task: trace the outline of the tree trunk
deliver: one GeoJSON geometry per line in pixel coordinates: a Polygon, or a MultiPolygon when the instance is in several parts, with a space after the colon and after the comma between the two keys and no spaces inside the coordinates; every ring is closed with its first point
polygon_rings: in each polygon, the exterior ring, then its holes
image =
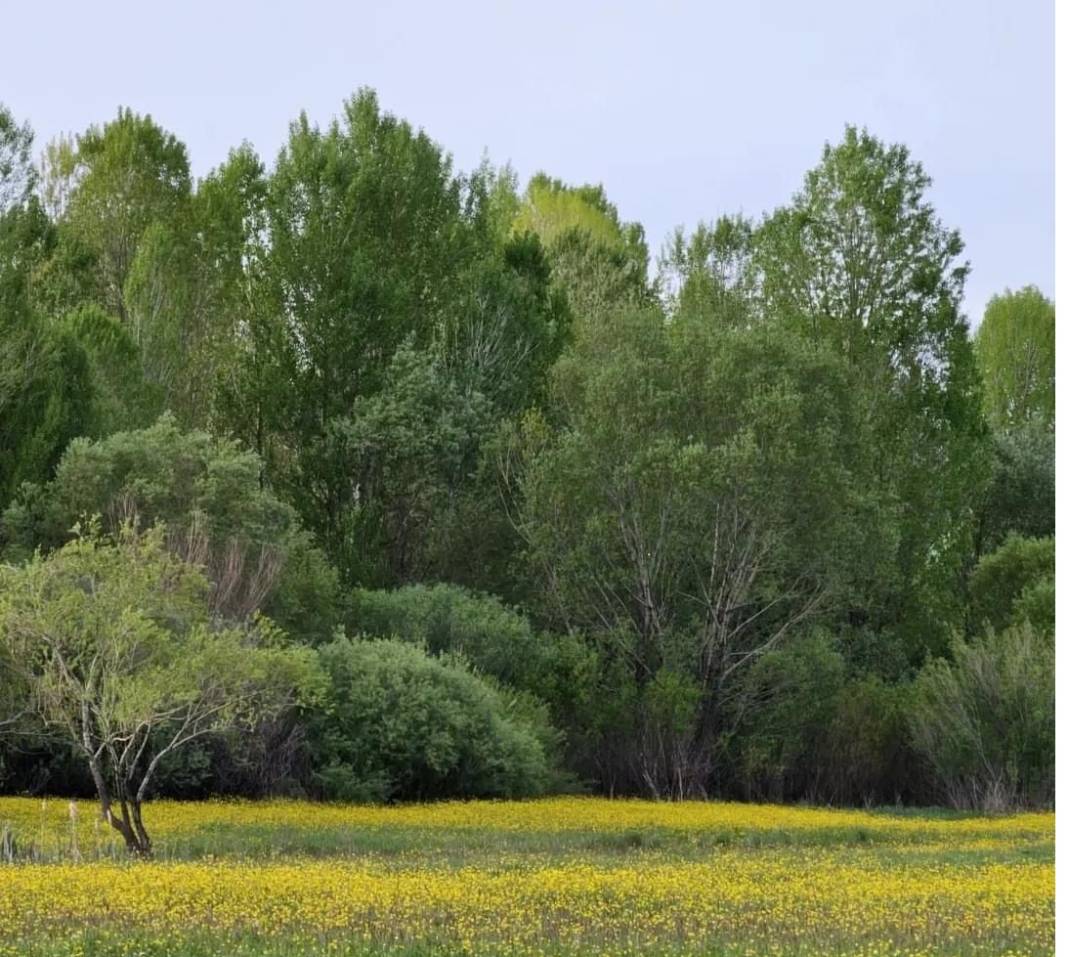
{"type": "Polygon", "coordinates": [[[122,796],[118,801],[121,815],[116,815],[113,810],[114,803],[104,778],[94,761],[91,765],[92,776],[97,789],[103,818],[117,831],[122,835],[128,852],[135,856],[143,858],[151,856],[151,843],[141,821],[140,801],[129,802],[122,796]]]}
{"type": "Polygon", "coordinates": [[[117,817],[112,810],[113,801],[106,780],[98,761],[91,755],[89,761],[90,771],[97,791],[101,809],[101,814],[105,821],[121,834],[130,853],[137,853],[137,839],[130,825],[128,813],[122,801],[122,817],[117,817]]]}
{"type": "Polygon", "coordinates": [[[141,801],[136,798],[131,801],[132,819],[134,830],[138,840],[139,847],[138,854],[143,857],[150,857],[152,853],[152,848],[151,841],[144,827],[141,814],[141,801]]]}

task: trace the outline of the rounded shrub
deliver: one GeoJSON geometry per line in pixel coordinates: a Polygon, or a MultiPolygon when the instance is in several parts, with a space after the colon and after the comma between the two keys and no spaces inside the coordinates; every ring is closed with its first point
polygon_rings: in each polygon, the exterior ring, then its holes
{"type": "Polygon", "coordinates": [[[357,640],[341,637],[319,650],[327,685],[320,711],[310,722],[310,744],[315,765],[314,780],[324,797],[345,800],[423,800],[439,798],[518,797],[544,793],[553,776],[543,733],[527,708],[472,672],[459,659],[431,657],[421,648],[396,640],[357,640]]]}

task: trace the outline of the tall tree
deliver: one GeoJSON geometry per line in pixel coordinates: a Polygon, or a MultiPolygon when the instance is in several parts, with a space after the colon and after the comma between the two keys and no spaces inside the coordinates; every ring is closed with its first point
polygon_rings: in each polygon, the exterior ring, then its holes
{"type": "Polygon", "coordinates": [[[1053,303],[1034,286],[1027,286],[1020,290],[994,296],[988,304],[975,341],[976,352],[983,379],[985,408],[992,425],[998,429],[1018,427],[1034,421],[1051,427],[1055,418],[1054,373],[1055,310],[1053,303]]]}
{"type": "Polygon", "coordinates": [[[705,314],[713,321],[737,326],[753,315],[754,285],[754,271],[752,267],[753,224],[741,216],[723,216],[711,225],[700,223],[688,237],[682,228],[678,228],[665,245],[659,260],[659,290],[670,313],[705,314]]]}
{"type": "Polygon", "coordinates": [[[265,451],[275,479],[298,506],[345,572],[355,560],[350,518],[355,505],[353,477],[336,438],[335,423],[350,414],[355,399],[378,392],[394,352],[409,336],[418,348],[428,344],[456,281],[457,265],[464,262],[460,190],[446,156],[425,134],[380,111],[375,95],[366,90],[346,103],[342,118],[325,130],[312,126],[305,115],[293,124],[268,183],[266,226],[269,252],[264,272],[273,324],[265,337],[268,391],[264,398],[265,431],[274,434],[276,447],[265,451]]]}
{"type": "Polygon", "coordinates": [[[125,285],[145,234],[153,224],[170,222],[182,212],[191,188],[188,159],[184,145],[150,118],[126,109],[120,109],[116,119],[102,126],[92,126],[71,143],[61,144],[53,153],[52,191],[65,193],[61,228],[93,254],[100,303],[125,323],[133,323],[135,340],[142,339],[144,316],[131,315],[126,299],[125,285]]]}
{"type": "Polygon", "coordinates": [[[887,494],[886,508],[896,511],[900,531],[897,578],[887,602],[874,602],[869,621],[880,627],[893,623],[919,661],[927,647],[946,647],[950,625],[960,622],[960,580],[971,552],[972,512],[987,480],[989,449],[981,411],[979,376],[960,303],[967,267],[959,258],[964,247],[958,233],[943,226],[925,195],[931,179],[903,146],[885,145],[869,133],[848,126],[842,143],[825,147],[821,164],[809,173],[792,203],[765,219],[754,236],[754,267],[763,310],[782,318],[807,338],[828,344],[846,359],[855,374],[855,387],[864,393],[875,435],[876,481],[887,494]]]}
{"type": "Polygon", "coordinates": [[[0,101],[0,216],[14,206],[20,206],[26,202],[35,184],[36,175],[32,162],[33,133],[27,121],[19,124],[6,106],[0,101]]]}
{"type": "Polygon", "coordinates": [[[0,507],[4,507],[21,482],[47,479],[70,439],[91,428],[93,392],[88,358],[74,330],[44,322],[33,306],[37,272],[54,247],[54,231],[36,197],[32,195],[33,173],[28,161],[33,136],[27,125],[18,125],[7,110],[0,105],[0,507]]]}
{"type": "MultiPolygon", "coordinates": [[[[262,237],[254,279],[258,291],[248,338],[242,338],[244,379],[258,399],[244,414],[274,482],[302,512],[348,580],[369,566],[361,550],[391,534],[385,526],[368,529],[369,514],[408,496],[403,485],[384,489],[379,481],[369,483],[364,441],[350,441],[375,410],[411,408],[407,394],[390,399],[390,389],[405,391],[411,380],[396,374],[394,359],[403,348],[424,368],[433,368],[443,389],[468,403],[486,400],[502,415],[535,402],[566,334],[566,309],[552,292],[540,245],[536,239],[506,235],[508,181],[485,168],[471,178],[455,176],[448,156],[425,133],[380,110],[375,94],[364,90],[346,103],[341,118],[322,131],[303,116],[295,123],[266,184],[262,237]]],[[[400,554],[408,547],[398,539],[386,547],[400,554]]]]}
{"type": "Polygon", "coordinates": [[[264,388],[257,373],[262,351],[258,333],[269,312],[263,308],[264,210],[266,184],[264,167],[251,148],[245,145],[231,152],[226,162],[200,182],[182,217],[155,223],[146,231],[124,289],[129,306],[146,331],[145,353],[150,377],[160,385],[166,405],[187,425],[235,431],[263,450],[262,423],[257,421],[264,388]]]}
{"type": "Polygon", "coordinates": [[[639,223],[624,222],[600,185],[569,186],[540,172],[531,179],[513,223],[514,233],[535,232],[547,250],[555,281],[566,292],[573,312],[581,324],[592,322],[619,308],[649,302],[648,274],[649,256],[643,229],[639,223]]]}
{"type": "Polygon", "coordinates": [[[840,358],[776,326],[725,333],[700,318],[668,322],[653,310],[626,315],[581,340],[557,367],[555,412],[563,424],[558,433],[530,430],[519,521],[531,564],[542,574],[543,613],[559,628],[598,637],[612,699],[631,702],[624,750],[613,759],[610,748],[598,747],[601,781],[660,794],[702,794],[714,785],[734,692],[747,667],[823,606],[846,600],[858,576],[878,577],[882,542],[863,476],[852,473],[851,446],[864,425],[850,391],[850,379],[840,358]]]}

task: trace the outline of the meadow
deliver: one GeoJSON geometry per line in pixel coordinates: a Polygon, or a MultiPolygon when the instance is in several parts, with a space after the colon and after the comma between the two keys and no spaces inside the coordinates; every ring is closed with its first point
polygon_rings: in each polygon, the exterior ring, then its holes
{"type": "Polygon", "coordinates": [[[341,954],[339,955],[533,954],[898,955],[1040,954],[1053,952],[1053,814],[1039,813],[989,817],[941,812],[836,810],[744,804],[560,798],[520,802],[455,802],[391,807],[274,802],[152,803],[145,816],[156,843],[152,861],[132,862],[89,803],[0,797],[0,823],[11,860],[0,865],[0,956],[341,954]]]}

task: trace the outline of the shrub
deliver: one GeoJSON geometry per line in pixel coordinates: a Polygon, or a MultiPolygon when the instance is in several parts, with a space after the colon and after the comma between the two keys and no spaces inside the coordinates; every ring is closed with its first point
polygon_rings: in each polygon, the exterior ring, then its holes
{"type": "Polygon", "coordinates": [[[906,683],[890,683],[875,675],[864,675],[846,683],[839,691],[833,716],[824,745],[823,764],[825,771],[819,796],[821,800],[837,803],[870,805],[898,803],[903,800],[924,800],[928,793],[926,780],[915,773],[918,757],[909,744],[907,718],[911,687],[906,683]]]}
{"type": "Polygon", "coordinates": [[[1015,604],[1031,587],[1045,581],[1052,581],[1054,573],[1055,549],[1053,538],[1027,539],[1015,533],[1010,535],[998,549],[982,558],[972,574],[970,584],[973,623],[979,628],[989,626],[996,630],[1001,630],[1013,622],[1015,604]]]}
{"type": "Polygon", "coordinates": [[[6,541],[5,557],[12,560],[28,557],[35,549],[54,550],[70,538],[72,526],[86,516],[101,515],[106,531],[113,532],[133,517],[144,527],[161,521],[167,525],[169,549],[203,568],[213,584],[212,611],[225,619],[240,620],[262,609],[296,639],[329,639],[335,625],[337,577],[300,523],[294,510],[261,485],[262,462],[255,453],[201,431],[182,431],[169,413],[149,428],[115,433],[103,440],[75,439],[66,450],[51,483],[25,486],[3,515],[0,532],[6,541]]]}
{"type": "Polygon", "coordinates": [[[795,797],[818,786],[820,776],[816,766],[822,756],[826,731],[834,718],[836,701],[844,680],[844,662],[827,635],[818,632],[802,637],[763,656],[746,676],[745,689],[739,700],[744,711],[736,748],[736,755],[743,792],[750,798],[781,800],[795,797]]]}
{"type": "Polygon", "coordinates": [[[901,800],[905,787],[913,786],[908,797],[923,796],[921,783],[909,771],[917,756],[908,748],[906,723],[908,686],[892,683],[870,673],[852,676],[837,641],[825,632],[815,631],[765,655],[747,677],[745,692],[741,699],[746,711],[731,749],[739,793],[750,799],[798,800],[858,805],[894,803],[901,800]]]}
{"type": "Polygon", "coordinates": [[[310,723],[310,741],[315,767],[314,778],[324,797],[348,800],[421,800],[437,798],[512,797],[542,794],[553,780],[545,741],[547,721],[540,728],[529,703],[518,702],[474,674],[457,659],[432,657],[416,646],[395,640],[356,640],[340,637],[319,650],[328,685],[323,707],[310,723]]]}
{"type": "Polygon", "coordinates": [[[431,654],[458,653],[480,671],[514,686],[534,690],[549,664],[547,653],[526,619],[493,597],[475,594],[455,585],[410,585],[392,591],[357,589],[351,593],[345,626],[351,631],[383,637],[394,636],[407,642],[424,645],[431,654]]]}
{"type": "Polygon", "coordinates": [[[990,630],[973,643],[955,642],[952,662],[940,659],[928,663],[916,679],[914,706],[909,720],[915,746],[930,762],[950,803],[956,807],[1000,810],[1019,805],[1044,805],[1052,799],[1054,778],[1054,652],[1052,635],[1039,633],[1028,623],[997,632],[990,630]]]}
{"type": "Polygon", "coordinates": [[[422,646],[435,655],[461,655],[477,672],[535,696],[549,704],[555,719],[570,724],[581,709],[595,666],[591,649],[576,636],[536,632],[525,617],[493,596],[479,594],[452,584],[411,585],[390,591],[357,589],[350,593],[345,616],[348,632],[391,637],[422,646]]]}

